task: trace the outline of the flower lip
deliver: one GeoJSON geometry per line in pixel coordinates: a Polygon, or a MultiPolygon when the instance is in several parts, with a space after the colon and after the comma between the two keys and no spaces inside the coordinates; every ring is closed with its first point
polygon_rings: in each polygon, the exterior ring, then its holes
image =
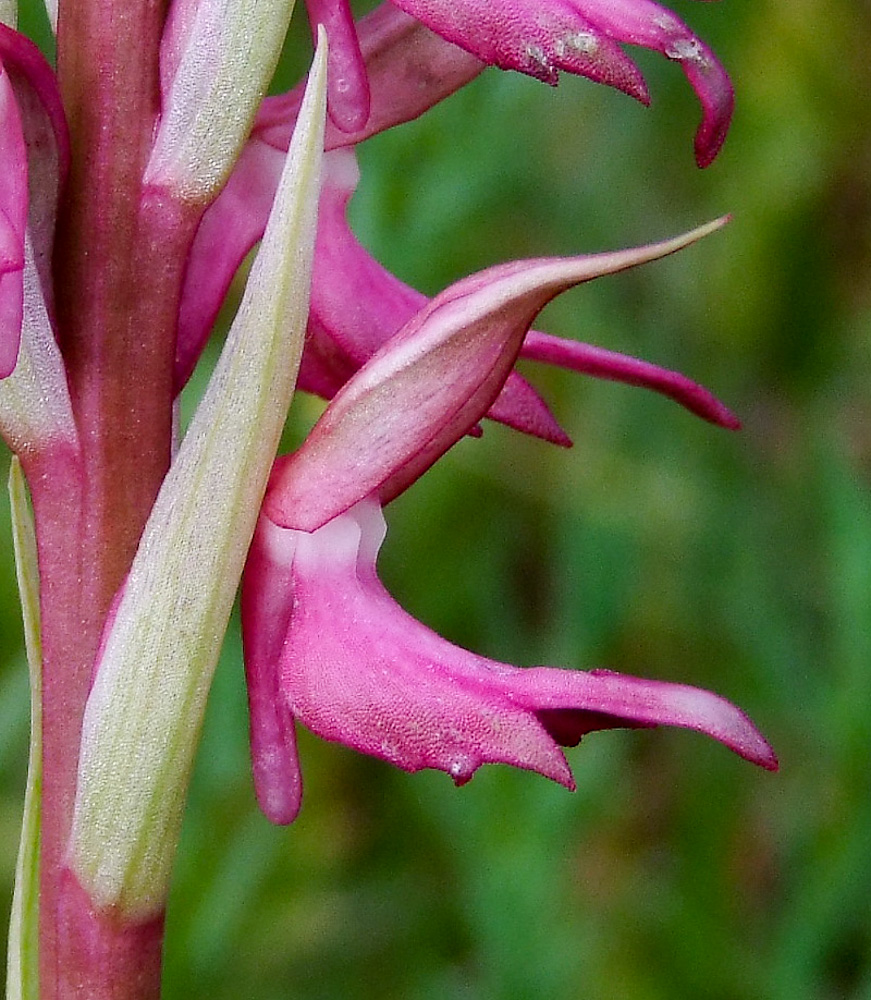
{"type": "Polygon", "coordinates": [[[464,784],[483,763],[505,763],[537,772],[571,789],[575,782],[560,746],[575,745],[592,730],[673,725],[708,734],[744,758],[769,770],[777,770],[777,758],[745,713],[717,695],[685,685],[630,677],[602,669],[588,672],[541,667],[518,668],[471,653],[446,641],[403,610],[379,582],[375,561],[386,530],[379,503],[370,496],[313,533],[279,528],[262,516],[243,583],[243,633],[252,717],[252,743],[259,800],[270,817],[288,823],[299,808],[301,785],[292,720],[298,720],[321,737],[382,759],[412,773],[425,767],[444,771],[458,784],[464,784]]]}

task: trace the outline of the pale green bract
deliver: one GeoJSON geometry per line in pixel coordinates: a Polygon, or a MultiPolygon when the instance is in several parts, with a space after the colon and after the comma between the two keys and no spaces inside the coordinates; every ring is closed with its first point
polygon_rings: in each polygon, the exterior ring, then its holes
{"type": "Polygon", "coordinates": [[[12,28],[17,28],[18,10],[17,0],[0,0],[0,22],[12,28]]]}
{"type": "Polygon", "coordinates": [[[254,116],[275,71],[294,6],[294,0],[202,0],[187,34],[186,45],[165,100],[165,107],[145,176],[146,185],[168,188],[174,196],[192,202],[206,202],[224,184],[249,133],[254,116]]]}
{"type": "Polygon", "coordinates": [[[26,454],[37,441],[41,450],[57,447],[68,447],[71,452],[78,451],[78,441],[63,361],[53,331],[40,284],[30,239],[25,238],[25,251],[23,320],[17,364],[12,374],[0,382],[0,430],[5,441],[19,454],[26,454]]]}
{"type": "Polygon", "coordinates": [[[31,713],[31,731],[28,767],[21,836],[17,861],[8,942],[6,1000],[39,1000],[38,957],[40,810],[42,777],[41,702],[41,674],[42,662],[40,637],[39,586],[35,530],[24,479],[18,459],[13,456],[8,481],[16,571],[24,624],[24,633],[30,679],[31,713]]]}
{"type": "Polygon", "coordinates": [[[322,30],[306,93],[266,231],[235,320],[213,376],[157,498],[108,633],[85,714],[71,845],[71,866],[96,907],[117,907],[125,920],[146,920],[164,906],[188,781],[210,685],[233,600],[293,390],[305,333],[319,189],[326,99],[326,37],[322,30]]]}

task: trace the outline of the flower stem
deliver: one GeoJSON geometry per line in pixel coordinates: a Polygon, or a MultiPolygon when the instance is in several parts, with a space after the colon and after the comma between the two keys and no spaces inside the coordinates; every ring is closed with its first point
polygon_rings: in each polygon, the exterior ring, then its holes
{"type": "Polygon", "coordinates": [[[146,1000],[159,994],[161,921],[142,928],[121,927],[109,914],[97,914],[64,867],[74,799],[82,717],[103,621],[113,597],[128,570],[144,524],[169,463],[172,440],[173,367],[177,313],[186,256],[201,210],[178,205],[144,189],[142,181],[159,106],[159,47],[165,9],[159,0],[74,0],[61,4],[58,29],[58,75],[70,128],[72,163],[60,208],[54,268],[58,338],[67,370],[82,455],[44,455],[27,469],[38,527],[44,662],[43,714],[45,723],[40,928],[40,987],[43,1000],[81,997],[146,1000]]]}

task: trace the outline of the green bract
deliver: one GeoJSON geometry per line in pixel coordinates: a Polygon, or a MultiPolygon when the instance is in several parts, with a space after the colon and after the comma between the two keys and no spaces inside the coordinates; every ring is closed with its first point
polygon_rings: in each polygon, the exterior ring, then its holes
{"type": "Polygon", "coordinates": [[[188,201],[205,203],[214,196],[227,178],[248,135],[256,111],[274,73],[294,6],[294,0],[205,0],[198,7],[183,40],[185,44],[165,99],[165,107],[145,178],[147,184],[169,188],[174,196],[188,201]]]}
{"type": "Polygon", "coordinates": [[[95,683],[86,707],[71,847],[71,866],[96,907],[115,907],[129,919],[145,919],[159,912],[165,900],[185,793],[212,676],[267,479],[293,391],[305,330],[316,222],[325,111],[326,41],[322,33],[304,102],[265,235],[219,363],[154,506],[116,610],[108,625],[95,683]]]}
{"type": "Polygon", "coordinates": [[[31,709],[31,731],[27,781],[9,932],[6,994],[7,1000],[39,1000],[38,961],[40,808],[42,776],[41,672],[42,660],[40,636],[39,583],[35,529],[19,460],[13,457],[10,469],[9,488],[16,570],[24,624],[24,632],[30,679],[31,709]]]}

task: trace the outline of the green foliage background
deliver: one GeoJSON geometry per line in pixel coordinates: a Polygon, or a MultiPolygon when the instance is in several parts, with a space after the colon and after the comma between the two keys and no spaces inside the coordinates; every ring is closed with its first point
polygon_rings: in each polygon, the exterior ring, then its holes
{"type": "MultiPolygon", "coordinates": [[[[467,272],[513,257],[601,250],[664,237],[726,212],[735,213],[728,230],[670,260],[571,292],[548,309],[539,327],[675,366],[716,391],[745,421],[737,436],[711,427],[647,392],[529,367],[577,445],[567,453],[489,424],[482,440],[465,440],[390,510],[382,575],[404,605],[445,635],[490,656],[519,663],[609,668],[713,688],[747,708],[781,754],[781,774],[763,774],[698,735],[673,731],[595,733],[569,755],[580,786],[574,795],[531,774],[487,767],[460,791],[442,774],[408,775],[301,734],[306,803],[292,828],[274,829],[257,813],[250,786],[237,623],[232,626],[211,702],[168,917],[166,998],[543,1000],[849,1000],[871,997],[871,790],[866,772],[871,731],[871,136],[871,4],[866,0],[728,0],[720,6],[675,1],[675,9],[709,40],[733,75],[739,98],[733,131],[716,165],[699,173],[690,154],[697,109],[677,66],[641,53],[655,103],[649,111],[586,81],[566,78],[557,91],[495,69],[416,122],[361,147],[363,179],[353,212],[360,237],[400,276],[431,294],[467,272]]],[[[27,723],[22,643],[8,543],[0,548],[0,887],[8,901],[24,782],[27,723]]],[[[303,62],[305,27],[301,13],[281,74],[291,82],[303,62]]],[[[319,407],[299,397],[287,441],[298,440],[319,407]]]]}

